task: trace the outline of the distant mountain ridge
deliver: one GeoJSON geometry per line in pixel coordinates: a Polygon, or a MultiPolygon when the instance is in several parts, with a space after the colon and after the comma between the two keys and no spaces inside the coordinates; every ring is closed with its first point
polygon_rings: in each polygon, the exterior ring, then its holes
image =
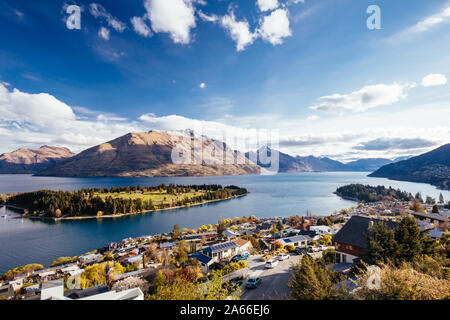
{"type": "MultiPolygon", "coordinates": [[[[388,163],[392,163],[392,160],[380,158],[368,159],[362,159],[345,164],[339,161],[333,160],[327,157],[304,156],[306,157],[298,156],[294,156],[278,151],[279,155],[279,173],[306,172],[355,171],[368,172],[373,171],[388,163]]],[[[247,152],[246,157],[253,160],[257,160],[257,164],[265,168],[269,167],[270,165],[265,164],[260,161],[260,154],[266,151],[269,158],[273,150],[266,146],[255,152],[247,152]]]]}
{"type": "Polygon", "coordinates": [[[246,160],[244,155],[237,151],[229,149],[223,142],[210,139],[198,139],[186,132],[174,135],[161,131],[152,130],[148,132],[130,133],[110,141],[88,149],[65,161],[38,173],[41,176],[95,177],[147,177],[170,176],[206,176],[258,174],[262,168],[246,160]],[[190,155],[192,151],[192,143],[194,138],[196,146],[202,146],[202,150],[225,150],[225,164],[217,161],[221,157],[216,157],[206,152],[196,154],[189,159],[189,163],[175,164],[172,160],[173,149],[179,154],[190,155]],[[185,137],[179,141],[174,141],[174,138],[185,137]]]}
{"type": "Polygon", "coordinates": [[[10,153],[5,153],[0,155],[0,174],[24,174],[37,173],[50,167],[75,155],[67,148],[63,148],[51,146],[43,146],[38,149],[30,149],[22,148],[10,153]]]}
{"type": "Polygon", "coordinates": [[[375,177],[382,177],[396,180],[427,183],[432,184],[442,189],[450,190],[450,144],[447,144],[424,154],[402,161],[384,166],[380,168],[368,176],[375,177]]]}

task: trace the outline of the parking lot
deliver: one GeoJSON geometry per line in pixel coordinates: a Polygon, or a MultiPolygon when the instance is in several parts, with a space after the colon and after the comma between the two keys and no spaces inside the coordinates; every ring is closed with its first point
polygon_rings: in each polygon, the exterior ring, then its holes
{"type": "MultiPolygon", "coordinates": [[[[242,293],[241,300],[284,300],[288,298],[289,292],[288,283],[292,275],[292,266],[300,261],[301,256],[295,255],[291,255],[289,259],[280,262],[272,269],[265,269],[265,262],[261,261],[261,255],[256,256],[251,256],[247,261],[249,267],[251,271],[251,274],[262,279],[261,283],[256,289],[249,289],[245,288],[245,282],[242,288],[242,293]]],[[[310,254],[316,257],[320,257],[322,252],[310,254]]]]}

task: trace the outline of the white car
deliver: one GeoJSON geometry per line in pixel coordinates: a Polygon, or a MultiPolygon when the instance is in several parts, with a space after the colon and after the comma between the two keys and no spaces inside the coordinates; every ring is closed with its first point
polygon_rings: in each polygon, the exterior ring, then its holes
{"type": "Polygon", "coordinates": [[[270,269],[271,269],[278,265],[279,261],[275,259],[272,259],[268,260],[265,264],[265,268],[270,269]]]}
{"type": "Polygon", "coordinates": [[[319,248],[319,250],[323,251],[328,249],[328,246],[324,245],[320,245],[319,248]]]}
{"type": "Polygon", "coordinates": [[[290,257],[289,255],[285,253],[282,253],[278,255],[277,258],[280,262],[281,261],[291,258],[290,257]]]}

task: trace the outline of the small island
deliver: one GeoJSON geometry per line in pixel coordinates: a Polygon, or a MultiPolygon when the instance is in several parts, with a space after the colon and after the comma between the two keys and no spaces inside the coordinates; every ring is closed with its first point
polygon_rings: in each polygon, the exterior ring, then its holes
{"type": "Polygon", "coordinates": [[[367,203],[374,202],[385,201],[383,200],[392,201],[410,201],[415,198],[409,193],[398,189],[394,189],[391,187],[387,188],[383,186],[374,186],[358,184],[350,184],[338,188],[335,193],[342,198],[355,201],[363,201],[367,203]]]}
{"type": "Polygon", "coordinates": [[[116,217],[193,206],[216,201],[220,201],[242,196],[248,194],[248,190],[236,186],[206,185],[167,185],[163,184],[158,186],[126,186],[106,188],[92,188],[69,192],[61,191],[43,190],[11,195],[6,198],[5,205],[23,210],[23,216],[35,219],[69,220],[95,218],[116,217]]]}

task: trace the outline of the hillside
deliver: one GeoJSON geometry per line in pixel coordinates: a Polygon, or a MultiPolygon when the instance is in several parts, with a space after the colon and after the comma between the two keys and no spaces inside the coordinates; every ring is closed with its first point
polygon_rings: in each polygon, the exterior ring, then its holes
{"type": "Polygon", "coordinates": [[[193,140],[198,149],[201,145],[203,152],[203,160],[199,152],[186,164],[174,164],[172,160],[172,152],[176,145],[179,156],[191,154],[192,146],[191,136],[187,133],[179,133],[175,135],[160,131],[153,130],[149,132],[137,133],[129,133],[121,137],[86,150],[66,161],[39,173],[37,175],[50,176],[97,177],[109,176],[126,177],[184,176],[205,176],[254,174],[260,172],[261,168],[254,164],[246,162],[245,156],[236,151],[236,163],[234,157],[234,151],[225,146],[226,154],[226,164],[220,163],[219,158],[212,152],[205,152],[209,149],[219,150],[223,143],[215,140],[207,139],[202,140],[197,138],[193,140]],[[183,142],[177,143],[180,136],[184,137],[183,142]]]}
{"type": "MultiPolygon", "coordinates": [[[[285,153],[278,151],[279,155],[279,172],[285,173],[296,172],[322,172],[345,171],[373,171],[388,163],[393,162],[388,159],[362,159],[345,164],[341,162],[326,157],[304,156],[306,157],[297,156],[295,157],[285,153]]],[[[271,166],[261,163],[259,156],[261,152],[265,151],[268,148],[268,155],[271,156],[272,151],[269,147],[264,147],[255,152],[246,153],[246,157],[250,159],[258,159],[257,164],[264,168],[271,166]]]]}
{"type": "Polygon", "coordinates": [[[420,182],[432,184],[442,189],[450,190],[450,144],[446,144],[436,149],[424,154],[402,161],[384,166],[369,175],[372,177],[382,177],[397,180],[416,182],[420,182]]]}
{"type": "Polygon", "coordinates": [[[369,171],[371,172],[376,170],[380,168],[385,165],[392,163],[394,161],[388,160],[390,159],[378,158],[368,158],[366,159],[361,159],[347,163],[346,164],[347,168],[348,168],[353,171],[369,171]]]}
{"type": "Polygon", "coordinates": [[[75,155],[69,149],[50,146],[43,146],[38,149],[28,149],[22,148],[10,153],[5,153],[0,156],[0,174],[24,174],[35,173],[46,169],[75,155]]]}

